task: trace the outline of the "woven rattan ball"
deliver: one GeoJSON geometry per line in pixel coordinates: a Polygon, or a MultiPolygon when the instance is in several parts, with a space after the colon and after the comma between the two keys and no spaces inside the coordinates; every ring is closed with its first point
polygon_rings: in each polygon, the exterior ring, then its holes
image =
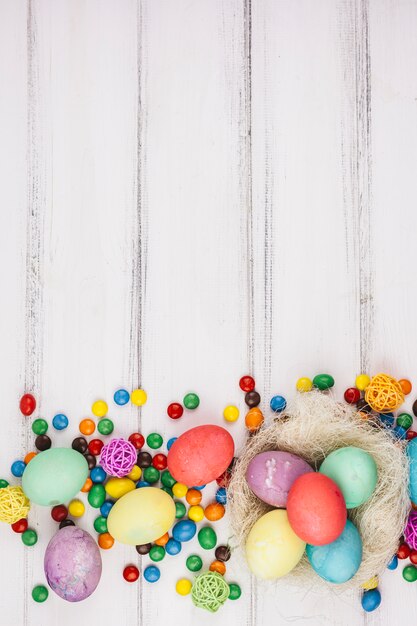
{"type": "Polygon", "coordinates": [[[0,489],[0,521],[10,524],[13,524],[19,520],[27,517],[30,507],[30,502],[20,486],[7,486],[7,487],[0,489]]]}
{"type": "Polygon", "coordinates": [[[366,401],[372,409],[380,413],[395,411],[404,401],[404,395],[400,383],[395,379],[384,373],[379,373],[372,378],[365,392],[365,397],[366,401]]]}

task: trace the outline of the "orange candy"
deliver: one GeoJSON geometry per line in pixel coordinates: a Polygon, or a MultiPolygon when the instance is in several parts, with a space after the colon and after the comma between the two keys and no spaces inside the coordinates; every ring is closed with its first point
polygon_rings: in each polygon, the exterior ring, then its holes
{"type": "Polygon", "coordinates": [[[169,535],[167,531],[165,534],[156,540],[155,541],[154,543],[159,546],[165,546],[167,543],[169,539],[169,535]]]}
{"type": "Polygon", "coordinates": [[[81,421],[79,425],[79,429],[81,433],[88,436],[94,433],[96,427],[95,423],[92,419],[86,418],[81,421]]]}
{"type": "Polygon", "coordinates": [[[30,452],[25,456],[24,461],[24,463],[27,465],[36,455],[38,453],[34,452],[30,452]]]}
{"type": "Polygon", "coordinates": [[[87,478],[81,490],[81,492],[85,493],[89,492],[93,484],[92,480],[89,478],[87,478]]]}
{"type": "Polygon", "coordinates": [[[189,504],[193,506],[197,505],[200,503],[202,499],[202,495],[200,490],[194,489],[189,489],[186,495],[186,499],[189,504]]]}
{"type": "Polygon", "coordinates": [[[210,564],[209,569],[211,571],[216,572],[222,575],[224,575],[226,571],[226,568],[225,564],[221,561],[215,560],[210,564]]]}
{"type": "Polygon", "coordinates": [[[206,517],[209,521],[215,521],[219,520],[224,516],[225,512],[225,507],[221,504],[216,502],[211,504],[210,504],[206,507],[204,512],[206,517]]]}
{"type": "Polygon", "coordinates": [[[99,534],[98,539],[98,545],[103,549],[109,549],[113,546],[114,542],[114,539],[108,532],[106,533],[99,534]]]}
{"type": "Polygon", "coordinates": [[[411,394],[410,393],[412,389],[412,385],[411,382],[407,379],[401,379],[398,381],[404,394],[405,395],[411,394]]]}
{"type": "Polygon", "coordinates": [[[250,432],[254,432],[259,429],[262,424],[264,420],[263,415],[261,411],[258,407],[253,407],[255,408],[250,409],[246,415],[245,420],[245,424],[247,428],[250,432]]]}

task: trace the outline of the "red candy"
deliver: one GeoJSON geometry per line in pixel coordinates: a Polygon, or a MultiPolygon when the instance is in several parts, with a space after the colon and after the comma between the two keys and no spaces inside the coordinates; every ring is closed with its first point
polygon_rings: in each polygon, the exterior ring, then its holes
{"type": "Polygon", "coordinates": [[[104,445],[103,441],[99,439],[94,439],[89,442],[88,446],[88,450],[91,455],[98,456],[101,452],[102,449],[104,445]]]}
{"type": "Polygon", "coordinates": [[[140,450],[143,446],[145,442],[145,440],[142,434],[138,433],[132,433],[129,437],[128,439],[134,446],[137,450],[140,450]]]}
{"type": "Polygon", "coordinates": [[[408,430],[406,434],[406,439],[409,440],[410,440],[417,436],[417,432],[412,430],[408,430]]]}
{"type": "Polygon", "coordinates": [[[12,530],[17,533],[22,533],[26,531],[28,527],[28,522],[26,518],[22,518],[16,522],[11,525],[12,530]]]}
{"type": "Polygon", "coordinates": [[[246,393],[247,392],[253,391],[255,388],[255,381],[252,376],[247,375],[245,376],[244,376],[240,379],[239,384],[240,388],[246,393]]]}
{"type": "Polygon", "coordinates": [[[172,419],[179,419],[183,414],[183,410],[184,410],[181,404],[177,403],[171,403],[167,408],[167,412],[168,416],[172,419]]]}
{"type": "Polygon", "coordinates": [[[416,564],[417,564],[417,550],[412,550],[410,554],[410,559],[411,563],[416,564]]]}
{"type": "Polygon", "coordinates": [[[36,401],[33,395],[28,393],[24,394],[20,400],[20,409],[21,413],[25,416],[30,416],[34,411],[36,407],[36,401]]]}
{"type": "Polygon", "coordinates": [[[233,468],[237,458],[233,458],[231,463],[227,469],[217,478],[216,477],[216,482],[220,488],[221,487],[222,487],[227,489],[231,480],[233,468]]]}
{"type": "Polygon", "coordinates": [[[166,469],[167,465],[167,456],[161,453],[158,453],[153,457],[152,464],[155,468],[159,470],[163,470],[166,469]]]}
{"type": "Polygon", "coordinates": [[[55,505],[51,510],[51,516],[56,522],[60,522],[67,518],[68,514],[68,510],[65,505],[55,505]]]}
{"type": "Polygon", "coordinates": [[[139,571],[137,567],[133,565],[130,565],[125,567],[123,571],[123,575],[124,579],[128,582],[135,582],[139,577],[139,571]]]}
{"type": "Polygon", "coordinates": [[[360,400],[361,396],[359,389],[358,390],[356,387],[352,387],[345,390],[344,397],[345,401],[350,404],[355,404],[360,400]]]}
{"type": "Polygon", "coordinates": [[[411,550],[409,546],[404,542],[400,544],[400,545],[397,552],[397,557],[400,559],[407,559],[410,555],[411,554],[411,550]]]}

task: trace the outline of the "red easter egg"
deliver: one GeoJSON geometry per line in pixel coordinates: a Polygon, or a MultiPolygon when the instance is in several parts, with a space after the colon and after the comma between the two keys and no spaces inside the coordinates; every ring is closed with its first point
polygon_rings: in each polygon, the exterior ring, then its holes
{"type": "Polygon", "coordinates": [[[214,425],[202,425],[188,430],[175,440],[168,453],[168,470],[176,480],[190,487],[205,485],[220,476],[228,467],[234,455],[234,441],[228,431],[221,427],[214,425]]]}
{"type": "Polygon", "coordinates": [[[317,546],[330,543],[337,539],[343,531],[346,523],[347,515],[346,504],[342,492],[335,482],[323,474],[313,472],[304,474],[295,480],[288,494],[287,511],[289,523],[296,534],[307,543],[317,546]]]}

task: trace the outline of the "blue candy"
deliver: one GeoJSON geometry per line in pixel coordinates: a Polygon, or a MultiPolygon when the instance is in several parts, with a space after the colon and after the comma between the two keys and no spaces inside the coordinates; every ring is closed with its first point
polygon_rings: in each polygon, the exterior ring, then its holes
{"type": "Polygon", "coordinates": [[[90,473],[90,477],[93,483],[102,483],[106,480],[107,476],[107,474],[104,469],[100,466],[97,466],[92,469],[90,473]]]}
{"type": "Polygon", "coordinates": [[[375,610],[380,606],[381,602],[381,595],[378,589],[376,587],[375,589],[364,591],[361,601],[362,607],[366,612],[371,612],[375,610]]]}
{"type": "Polygon", "coordinates": [[[394,436],[398,439],[405,439],[407,431],[402,427],[400,426],[395,426],[391,431],[394,436]]]}
{"type": "Polygon", "coordinates": [[[176,441],[177,437],[173,437],[169,439],[167,443],[167,450],[169,451],[175,441],[176,441]]]}
{"type": "Polygon", "coordinates": [[[223,505],[225,505],[227,502],[227,493],[225,488],[223,486],[216,491],[215,497],[217,502],[223,505]]]}
{"type": "Polygon", "coordinates": [[[191,520],[181,520],[174,525],[172,533],[175,540],[181,542],[185,542],[191,540],[195,536],[196,532],[196,524],[191,520]]]}
{"type": "Polygon", "coordinates": [[[105,500],[105,501],[100,508],[100,512],[102,516],[107,518],[112,507],[113,507],[114,503],[113,501],[109,500],[105,500]]]}
{"type": "Polygon", "coordinates": [[[147,582],[153,583],[158,581],[160,577],[160,572],[159,568],[153,565],[150,565],[145,568],[143,575],[144,577],[147,582]]]}
{"type": "Polygon", "coordinates": [[[387,568],[390,570],[395,570],[398,566],[398,559],[397,555],[394,555],[389,563],[388,562],[387,568]]]}
{"type": "Polygon", "coordinates": [[[200,491],[204,489],[206,485],[202,485],[200,486],[196,486],[192,487],[192,488],[200,491]]]}
{"type": "Polygon", "coordinates": [[[24,462],[20,460],[16,460],[11,466],[11,472],[13,476],[18,477],[22,477],[23,474],[26,466],[24,462]]]}
{"type": "Polygon", "coordinates": [[[117,390],[114,394],[113,398],[115,403],[120,406],[124,406],[128,403],[130,399],[130,395],[128,391],[122,388],[117,390]]]}
{"type": "Polygon", "coordinates": [[[138,481],[136,484],[136,488],[149,487],[150,485],[150,483],[146,481],[138,481]]]}
{"type": "Polygon", "coordinates": [[[67,427],[69,422],[67,416],[63,414],[58,414],[56,415],[55,415],[52,421],[52,423],[53,427],[57,430],[63,430],[67,427]]]}
{"type": "Polygon", "coordinates": [[[392,413],[382,413],[378,415],[380,420],[385,426],[390,428],[393,427],[395,421],[394,414],[392,413]]]}
{"type": "Polygon", "coordinates": [[[178,541],[172,538],[170,538],[166,544],[165,547],[166,553],[170,555],[176,555],[181,551],[182,547],[181,543],[178,541]]]}
{"type": "Polygon", "coordinates": [[[285,409],[287,404],[285,398],[279,395],[275,395],[270,401],[270,408],[275,412],[281,412],[285,409]]]}

